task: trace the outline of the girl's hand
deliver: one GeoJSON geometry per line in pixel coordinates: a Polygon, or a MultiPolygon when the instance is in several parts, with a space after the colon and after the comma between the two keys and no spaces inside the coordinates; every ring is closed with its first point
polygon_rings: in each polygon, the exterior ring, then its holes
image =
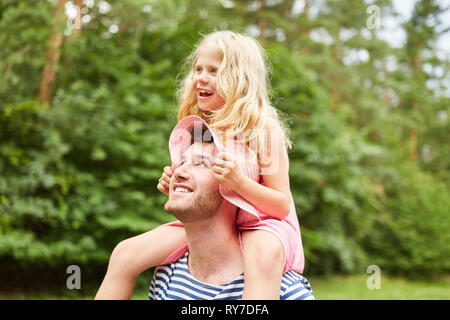
{"type": "Polygon", "coordinates": [[[165,168],[164,166],[164,171],[161,177],[157,186],[157,189],[168,196],[169,194],[170,179],[173,173],[172,172],[171,167],[167,166],[165,168]]]}
{"type": "Polygon", "coordinates": [[[233,159],[227,154],[220,152],[216,157],[215,162],[212,168],[214,177],[219,181],[219,183],[231,189],[236,190],[241,184],[244,177],[243,173],[242,173],[238,163],[235,159],[233,159]]]}

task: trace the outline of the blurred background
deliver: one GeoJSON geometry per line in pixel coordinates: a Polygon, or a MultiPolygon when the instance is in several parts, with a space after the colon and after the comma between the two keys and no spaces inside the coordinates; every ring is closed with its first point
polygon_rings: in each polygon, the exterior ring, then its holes
{"type": "MultiPolygon", "coordinates": [[[[304,275],[310,280],[317,299],[450,299],[450,125],[450,1],[352,0],[197,0],[0,0],[0,299],[89,299],[94,296],[104,276],[112,249],[120,241],[174,219],[162,209],[167,197],[155,189],[163,167],[169,164],[168,137],[176,122],[176,84],[186,73],[184,61],[202,34],[225,29],[247,33],[258,39],[265,48],[271,64],[272,101],[287,119],[294,145],[290,153],[290,181],[302,232],[306,263],[304,275]],[[67,267],[75,264],[81,269],[81,289],[69,289],[67,267]],[[379,288],[370,287],[369,283],[378,274],[379,288]],[[372,273],[370,266],[375,266],[380,273],[372,273]]],[[[151,269],[139,277],[133,299],[145,299],[152,273],[151,269]]]]}

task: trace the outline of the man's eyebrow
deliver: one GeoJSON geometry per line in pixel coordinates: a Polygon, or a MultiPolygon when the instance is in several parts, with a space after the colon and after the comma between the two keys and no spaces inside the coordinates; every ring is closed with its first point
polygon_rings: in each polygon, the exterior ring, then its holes
{"type": "Polygon", "coordinates": [[[211,157],[207,155],[203,154],[194,154],[194,158],[196,159],[200,158],[208,161],[212,163],[213,162],[211,157]]]}
{"type": "MultiPolygon", "coordinates": [[[[210,156],[203,154],[194,154],[192,157],[197,160],[198,159],[206,160],[207,161],[211,163],[213,162],[212,158],[210,156]]],[[[186,161],[186,157],[184,154],[181,159],[181,163],[185,162],[186,161]]]]}

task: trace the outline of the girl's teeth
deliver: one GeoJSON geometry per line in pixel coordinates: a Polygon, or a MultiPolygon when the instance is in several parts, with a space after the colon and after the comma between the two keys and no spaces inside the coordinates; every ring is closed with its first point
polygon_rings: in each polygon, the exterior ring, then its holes
{"type": "Polygon", "coordinates": [[[212,95],[212,93],[204,91],[199,91],[200,96],[204,96],[203,97],[212,95]]]}

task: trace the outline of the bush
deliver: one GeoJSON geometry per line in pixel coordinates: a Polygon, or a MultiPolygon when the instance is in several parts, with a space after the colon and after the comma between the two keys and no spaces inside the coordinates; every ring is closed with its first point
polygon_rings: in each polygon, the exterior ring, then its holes
{"type": "Polygon", "coordinates": [[[372,231],[366,238],[364,242],[365,250],[371,253],[374,264],[378,264],[382,270],[397,274],[409,275],[415,277],[430,277],[450,272],[450,235],[448,231],[450,227],[450,218],[449,214],[450,204],[449,190],[445,184],[429,174],[422,172],[413,164],[400,167],[398,172],[397,183],[387,190],[384,205],[385,210],[380,212],[372,227],[372,231]]]}

